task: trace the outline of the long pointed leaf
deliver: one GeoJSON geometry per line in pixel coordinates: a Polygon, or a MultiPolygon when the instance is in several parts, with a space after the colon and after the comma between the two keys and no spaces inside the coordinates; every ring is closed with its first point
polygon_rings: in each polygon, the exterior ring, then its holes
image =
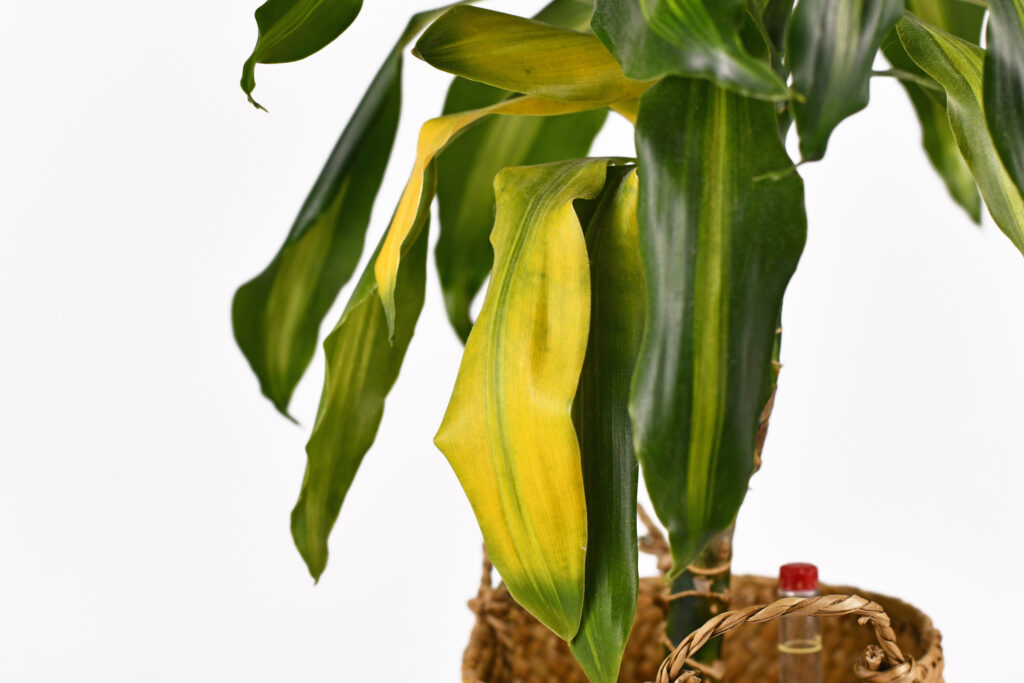
{"type": "Polygon", "coordinates": [[[771,391],[770,365],[782,295],[802,251],[806,230],[802,182],[795,171],[778,176],[792,165],[776,133],[773,105],[733,95],[706,82],[665,79],[643,96],[637,128],[637,145],[640,167],[640,234],[648,291],[647,327],[633,385],[631,407],[638,456],[655,509],[669,531],[674,560],[671,576],[675,577],[710,539],[733,521],[754,468],[755,442],[759,419],[771,391]]]}
{"type": "MultiPolygon", "coordinates": [[[[493,255],[488,239],[494,216],[493,178],[504,167],[537,164],[585,156],[607,117],[604,109],[554,117],[493,117],[474,126],[449,145],[438,159],[438,194],[440,233],[436,249],[437,268],[443,289],[448,316],[460,338],[465,342],[471,327],[469,307],[490,271],[493,255]]],[[[445,114],[487,106],[503,100],[508,92],[480,83],[458,78],[452,83],[445,105],[445,114]]]]}
{"type": "Polygon", "coordinates": [[[251,95],[255,85],[255,65],[296,61],[309,56],[323,48],[344,32],[356,17],[362,6],[362,0],[268,0],[256,10],[255,16],[259,32],[257,44],[244,65],[241,85],[250,102],[259,107],[251,95]]]}
{"type": "MultiPolygon", "coordinates": [[[[318,579],[326,566],[328,555],[327,540],[360,464],[373,442],[383,414],[385,398],[396,380],[424,301],[427,243],[430,200],[419,206],[417,236],[409,248],[398,275],[401,291],[396,305],[397,315],[393,345],[389,340],[388,329],[374,279],[372,267],[376,254],[362,275],[337,325],[323,345],[327,356],[325,381],[317,416],[306,450],[308,461],[299,499],[292,513],[291,526],[294,541],[313,577],[318,579]]],[[[426,183],[434,183],[434,170],[428,167],[426,183]]]]}
{"type": "Polygon", "coordinates": [[[639,96],[649,84],[627,78],[616,60],[595,36],[554,26],[535,20],[469,6],[458,6],[452,8],[428,27],[416,44],[414,54],[438,69],[510,91],[561,100],[615,101],[639,96]]]}
{"type": "Polygon", "coordinates": [[[1014,180],[1019,190],[1024,194],[1024,0],[990,0],[989,4],[991,13],[987,33],[987,51],[984,70],[984,107],[989,127],[994,143],[1009,174],[1014,180]]]}
{"type": "Polygon", "coordinates": [[[864,108],[869,101],[869,83],[873,62],[882,41],[903,12],[903,0],[799,0],[790,25],[787,58],[791,65],[794,89],[804,97],[793,103],[794,114],[800,136],[800,149],[805,160],[817,160],[824,156],[828,141],[835,127],[848,116],[864,108]]]}
{"type": "Polygon", "coordinates": [[[638,589],[636,512],[638,468],[632,442],[632,429],[628,411],[630,382],[643,332],[645,293],[636,214],[638,186],[636,170],[609,168],[609,181],[585,230],[591,270],[591,310],[589,340],[573,411],[581,452],[587,507],[588,545],[583,615],[579,632],[569,646],[592,683],[615,683],[636,610],[638,589]]]}
{"type": "Polygon", "coordinates": [[[527,96],[505,100],[494,105],[470,111],[447,115],[427,121],[421,128],[413,171],[400,199],[375,267],[376,278],[390,329],[394,326],[394,300],[397,274],[403,246],[407,240],[415,238],[415,217],[424,195],[424,171],[452,140],[468,127],[491,114],[534,116],[554,116],[604,108],[612,103],[605,101],[578,101],[566,102],[538,97],[527,96]]]}
{"type": "Polygon", "coordinates": [[[691,75],[712,79],[724,86],[749,95],[770,99],[786,99],[789,90],[767,62],[753,57],[743,49],[738,32],[739,18],[743,10],[743,0],[596,0],[592,25],[595,32],[615,55],[628,75],[641,80],[659,78],[668,75],[691,75]]]}
{"type": "Polygon", "coordinates": [[[955,36],[923,23],[909,13],[896,26],[902,45],[915,63],[939,83],[946,91],[946,105],[952,130],[958,146],[977,182],[982,195],[994,220],[1020,250],[1024,251],[1024,198],[1000,159],[987,126],[982,101],[982,88],[984,53],[982,49],[955,36]]]}
{"type": "MultiPolygon", "coordinates": [[[[909,95],[922,127],[922,144],[930,161],[943,180],[950,194],[968,213],[975,222],[981,221],[981,201],[975,181],[958,148],[950,126],[945,104],[945,96],[936,82],[936,90],[928,89],[916,83],[903,79],[901,84],[909,95]]],[[[972,42],[979,42],[985,12],[983,7],[968,4],[958,0],[907,0],[908,9],[932,24],[972,42]]],[[[896,34],[893,30],[883,44],[883,51],[888,61],[896,69],[931,80],[906,53],[896,34]]]]}
{"type": "Polygon", "coordinates": [[[570,412],[586,350],[590,303],[590,286],[585,239],[572,205],[574,199],[596,197],[605,183],[607,160],[584,160],[506,169],[496,178],[497,212],[492,238],[495,252],[494,269],[478,321],[469,336],[453,393],[435,442],[451,464],[473,508],[491,558],[514,598],[563,639],[571,639],[578,631],[583,605],[587,520],[579,447],[570,412]]]}
{"type": "Polygon", "coordinates": [[[359,261],[373,205],[392,150],[401,106],[402,52],[414,36],[433,18],[443,12],[444,8],[414,15],[367,90],[338,141],[295,220],[284,244],[264,271],[238,289],[233,301],[232,313],[235,338],[259,380],[262,391],[286,417],[290,398],[314,353],[322,321],[359,261]]]}

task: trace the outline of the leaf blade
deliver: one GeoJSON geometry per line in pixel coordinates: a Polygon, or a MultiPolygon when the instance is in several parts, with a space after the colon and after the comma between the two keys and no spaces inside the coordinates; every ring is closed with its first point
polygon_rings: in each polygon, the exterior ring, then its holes
{"type": "Polygon", "coordinates": [[[789,97],[788,89],[768,63],[753,57],[743,49],[737,29],[737,16],[742,12],[743,0],[710,1],[700,0],[597,0],[592,25],[595,32],[621,63],[627,75],[642,80],[659,78],[670,75],[685,75],[714,79],[722,85],[751,96],[777,100],[789,97]]]}
{"type": "MultiPolygon", "coordinates": [[[[901,79],[900,83],[907,93],[916,112],[922,128],[922,145],[932,165],[940,175],[949,193],[977,224],[981,220],[981,199],[972,174],[961,156],[949,124],[944,94],[928,91],[921,85],[901,79]]],[[[930,23],[972,42],[978,42],[984,18],[984,8],[954,0],[907,0],[907,8],[930,23]]],[[[906,53],[893,30],[882,45],[883,53],[894,68],[932,80],[906,53]]]]}
{"type": "Polygon", "coordinates": [[[873,60],[883,39],[903,13],[903,0],[800,0],[790,23],[787,58],[792,65],[793,88],[805,97],[792,103],[799,136],[802,158],[809,161],[823,158],[829,138],[837,125],[848,116],[864,108],[869,101],[869,84],[873,60]]]}
{"type": "Polygon", "coordinates": [[[255,15],[259,33],[257,43],[243,67],[241,86],[252,104],[261,107],[251,96],[255,86],[255,67],[257,63],[269,64],[297,61],[309,56],[323,48],[344,32],[355,19],[362,6],[362,0],[268,0],[256,10],[255,15]]]}
{"type": "Polygon", "coordinates": [[[636,212],[638,185],[636,168],[609,169],[609,179],[585,232],[591,265],[591,310],[589,340],[572,413],[581,450],[587,511],[588,546],[583,613],[579,632],[569,647],[593,683],[615,683],[636,612],[638,588],[636,506],[639,468],[634,453],[628,407],[631,378],[643,332],[645,295],[636,212]]]}
{"type": "Polygon", "coordinates": [[[414,54],[436,68],[466,78],[514,92],[567,101],[614,101],[636,97],[646,89],[647,83],[627,78],[616,60],[593,35],[561,28],[535,20],[470,6],[455,6],[426,29],[415,46],[414,54]]]}
{"type": "Polygon", "coordinates": [[[323,318],[358,264],[371,212],[387,165],[397,129],[401,98],[401,55],[396,49],[379,71],[342,134],[303,205],[286,240],[269,265],[259,275],[238,288],[231,307],[236,340],[260,382],[262,392],[286,417],[291,395],[313,356],[323,318]]]}
{"type": "Polygon", "coordinates": [[[470,334],[453,392],[435,442],[455,471],[482,529],[489,556],[515,599],[564,640],[571,639],[578,631],[583,603],[585,550],[587,543],[586,510],[578,444],[570,411],[586,349],[590,299],[586,244],[571,202],[577,198],[594,198],[604,185],[606,160],[583,160],[503,170],[495,181],[498,208],[492,239],[495,250],[495,266],[478,321],[470,334]]]}
{"type": "Polygon", "coordinates": [[[637,149],[641,168],[639,218],[648,294],[647,327],[633,382],[631,409],[637,453],[655,509],[668,530],[675,560],[670,579],[677,575],[714,534],[731,524],[747,489],[747,481],[754,468],[755,440],[759,418],[770,393],[770,365],[782,295],[802,251],[806,232],[802,182],[795,171],[779,174],[792,164],[776,134],[773,105],[733,95],[704,82],[667,78],[643,96],[637,128],[637,149]],[[775,180],[755,180],[770,173],[775,180]]]}
{"type": "Polygon", "coordinates": [[[962,155],[977,182],[983,198],[995,222],[1019,249],[1024,253],[1024,198],[1001,161],[987,126],[982,102],[984,50],[941,30],[923,23],[913,15],[907,14],[897,23],[897,31],[904,48],[917,65],[938,82],[946,91],[946,106],[952,131],[962,155]]]}
{"type": "Polygon", "coordinates": [[[1019,191],[1024,192],[1024,0],[990,0],[990,17],[987,33],[987,50],[984,69],[984,106],[989,129],[996,148],[1010,176],[1015,182],[1019,191]]]}
{"type": "MultiPolygon", "coordinates": [[[[294,542],[314,579],[319,579],[328,561],[328,538],[361,462],[374,440],[383,415],[385,399],[397,378],[424,302],[430,200],[422,204],[416,220],[420,223],[416,238],[409,246],[398,276],[402,286],[398,302],[395,335],[392,343],[377,290],[372,267],[376,254],[367,267],[336,327],[324,342],[327,363],[324,385],[316,420],[307,446],[307,466],[298,500],[292,512],[291,527],[294,542]]],[[[427,184],[434,182],[433,168],[427,170],[427,184]]]]}

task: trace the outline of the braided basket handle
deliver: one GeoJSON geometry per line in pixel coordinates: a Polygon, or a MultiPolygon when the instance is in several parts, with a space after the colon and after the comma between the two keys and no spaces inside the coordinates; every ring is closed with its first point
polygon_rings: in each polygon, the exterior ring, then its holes
{"type": "Polygon", "coordinates": [[[783,598],[771,603],[727,612],[717,615],[684,639],[663,662],[658,672],[657,683],[698,683],[701,679],[695,670],[688,668],[690,658],[711,639],[747,623],[758,624],[772,621],[784,616],[828,616],[857,615],[862,625],[869,623],[873,626],[880,648],[870,645],[864,658],[856,663],[854,671],[860,679],[874,683],[895,683],[909,680],[914,670],[914,662],[906,657],[898,646],[890,619],[879,604],[855,595],[828,595],[812,598],[783,598]]]}

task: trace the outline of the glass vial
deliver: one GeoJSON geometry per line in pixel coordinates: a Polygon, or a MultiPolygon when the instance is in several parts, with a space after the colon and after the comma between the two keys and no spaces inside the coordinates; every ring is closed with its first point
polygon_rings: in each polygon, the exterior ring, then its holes
{"type": "MultiPolygon", "coordinates": [[[[823,683],[822,642],[819,619],[815,617],[788,616],[780,619],[778,651],[779,659],[780,683],[823,683]]],[[[781,566],[779,577],[779,596],[807,598],[818,596],[818,573],[816,565],[804,563],[794,563],[781,566]]]]}

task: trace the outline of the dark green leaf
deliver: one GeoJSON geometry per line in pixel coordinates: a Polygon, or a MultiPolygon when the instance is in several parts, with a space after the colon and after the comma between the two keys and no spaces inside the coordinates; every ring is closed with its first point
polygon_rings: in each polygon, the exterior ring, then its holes
{"type": "Polygon", "coordinates": [[[984,105],[989,129],[996,147],[1008,171],[1020,191],[1024,193],[1024,0],[990,0],[990,18],[987,33],[987,52],[984,69],[984,105]]]}
{"type": "Polygon", "coordinates": [[[627,75],[642,80],[658,78],[668,75],[690,75],[713,79],[722,85],[752,96],[771,99],[784,99],[789,96],[786,86],[767,62],[751,56],[741,45],[739,30],[744,0],[596,0],[592,25],[595,32],[618,59],[627,75]]]}
{"type": "MultiPolygon", "coordinates": [[[[374,276],[375,253],[360,279],[337,325],[324,343],[327,358],[325,382],[312,434],[306,448],[308,461],[299,499],[292,513],[291,527],[294,540],[313,577],[318,579],[325,568],[328,556],[327,540],[359,465],[373,442],[382,417],[385,399],[397,377],[424,301],[430,199],[432,191],[420,208],[418,233],[401,262],[398,277],[401,286],[396,296],[396,318],[394,342],[389,344],[389,332],[374,276]]],[[[427,184],[432,187],[435,173],[430,169],[427,184]]]]}
{"type": "Polygon", "coordinates": [[[580,630],[569,646],[592,683],[615,683],[636,610],[638,589],[636,510],[638,469],[633,447],[632,430],[628,410],[630,382],[643,332],[645,299],[643,267],[640,258],[636,215],[638,183],[635,169],[611,167],[603,193],[585,229],[590,264],[591,298],[589,341],[572,412],[581,450],[587,511],[588,545],[584,607],[580,630]]]}
{"type": "MultiPolygon", "coordinates": [[[[492,185],[497,172],[506,167],[544,163],[586,155],[607,114],[606,109],[554,117],[490,117],[469,129],[447,147],[438,159],[438,194],[441,231],[436,250],[438,272],[444,292],[447,314],[460,338],[465,342],[471,326],[469,307],[490,271],[493,255],[489,237],[494,218],[495,203],[492,185]]],[[[450,88],[444,110],[445,114],[479,108],[497,102],[507,96],[507,91],[457,77],[450,88]]]]}
{"type": "Polygon", "coordinates": [[[903,0],[801,0],[797,6],[790,25],[787,56],[793,75],[793,88],[804,98],[793,103],[794,114],[800,136],[800,148],[804,160],[817,160],[824,156],[828,141],[835,127],[848,116],[864,108],[869,101],[869,84],[873,62],[882,40],[903,12],[903,0]]]}
{"type": "Polygon", "coordinates": [[[975,45],[937,28],[923,23],[912,14],[907,14],[897,25],[898,34],[904,48],[917,65],[942,86],[946,94],[946,107],[953,134],[962,155],[971,171],[994,220],[1020,250],[1024,251],[1024,197],[1001,161],[987,126],[982,102],[984,51],[975,45]]]}
{"type": "Polygon", "coordinates": [[[640,169],[640,236],[648,290],[647,327],[633,385],[631,407],[637,451],[654,507],[669,531],[674,559],[673,578],[717,532],[733,522],[753,470],[759,418],[771,392],[770,366],[783,293],[802,251],[806,230],[802,183],[776,134],[773,104],[736,96],[701,80],[665,79],[643,97],[636,131],[640,169]]]}
{"type": "Polygon", "coordinates": [[[268,0],[256,10],[255,17],[258,25],[259,35],[256,46],[244,65],[241,85],[250,102],[259,107],[251,95],[255,85],[254,71],[257,63],[269,64],[296,61],[309,56],[323,48],[344,32],[356,17],[362,7],[362,0],[268,0]]]}
{"type": "MultiPolygon", "coordinates": [[[[944,181],[950,194],[976,222],[981,220],[981,201],[975,181],[960,153],[950,127],[945,105],[945,96],[939,85],[934,90],[902,78],[901,84],[907,92],[916,111],[922,127],[922,143],[929,159],[944,181]]],[[[984,17],[984,8],[967,4],[959,0],[908,0],[907,8],[930,23],[972,42],[978,42],[984,17]]],[[[887,59],[895,69],[931,80],[908,56],[893,30],[883,44],[883,51],[887,59]]]]}
{"type": "Polygon", "coordinates": [[[236,340],[261,383],[261,390],[285,416],[289,401],[315,350],[321,322],[359,262],[371,211],[393,146],[399,115],[401,95],[402,51],[424,25],[443,10],[435,10],[414,16],[360,102],[306,199],[284,244],[264,271],[238,289],[233,302],[233,323],[236,340]]]}

